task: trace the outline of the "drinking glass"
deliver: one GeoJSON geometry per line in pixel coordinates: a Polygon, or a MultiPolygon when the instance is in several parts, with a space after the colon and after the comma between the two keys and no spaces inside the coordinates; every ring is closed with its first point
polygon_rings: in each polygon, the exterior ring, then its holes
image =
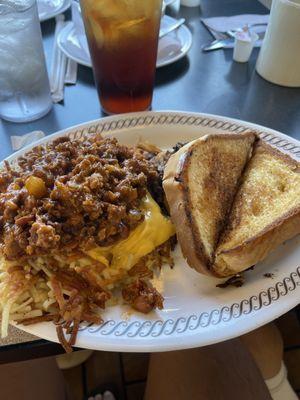
{"type": "Polygon", "coordinates": [[[158,39],[162,4],[162,0],[81,0],[81,7],[92,60],[94,76],[101,104],[104,111],[110,114],[146,110],[150,108],[152,99],[156,65],[158,39]]]}
{"type": "Polygon", "coordinates": [[[35,0],[0,0],[0,118],[15,122],[25,122],[40,118],[48,112],[52,106],[49,83],[45,62],[40,25],[38,17],[37,5],[35,0]]]}

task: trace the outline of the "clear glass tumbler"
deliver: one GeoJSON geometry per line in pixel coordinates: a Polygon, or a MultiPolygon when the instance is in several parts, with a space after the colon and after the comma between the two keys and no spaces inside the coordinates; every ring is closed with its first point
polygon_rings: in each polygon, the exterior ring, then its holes
{"type": "Polygon", "coordinates": [[[110,114],[126,112],[147,110],[151,105],[156,65],[158,39],[162,6],[162,0],[81,0],[81,7],[93,65],[93,70],[101,104],[104,111],[110,114]]]}
{"type": "Polygon", "coordinates": [[[24,122],[37,119],[49,112],[52,106],[49,83],[42,42],[42,38],[37,8],[36,0],[0,0],[0,118],[15,122],[24,122]]]}

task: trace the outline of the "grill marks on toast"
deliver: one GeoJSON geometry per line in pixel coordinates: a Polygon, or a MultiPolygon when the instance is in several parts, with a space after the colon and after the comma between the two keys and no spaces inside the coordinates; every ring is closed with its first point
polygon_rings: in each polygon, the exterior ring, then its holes
{"type": "Polygon", "coordinates": [[[300,164],[296,161],[260,140],[255,148],[253,155],[245,172],[231,211],[227,227],[223,233],[217,249],[214,270],[218,275],[229,275],[240,271],[263,259],[267,254],[281,243],[291,238],[300,232],[300,164]]]}
{"type": "Polygon", "coordinates": [[[246,240],[252,236],[256,236],[263,226],[269,226],[276,218],[285,214],[287,210],[300,207],[300,169],[298,163],[263,142],[259,142],[254,151],[254,153],[245,172],[234,202],[228,225],[222,236],[220,243],[224,248],[234,246],[246,240]]]}
{"type": "Polygon", "coordinates": [[[194,229],[194,236],[198,242],[202,242],[207,257],[210,263],[213,261],[213,257],[220,234],[223,229],[229,211],[232,205],[233,199],[237,189],[240,178],[250,154],[253,139],[251,136],[243,137],[236,137],[231,138],[210,136],[199,145],[196,143],[189,152],[189,154],[186,159],[188,163],[184,171],[186,185],[185,186],[188,207],[191,211],[191,222],[194,229]]]}
{"type": "Polygon", "coordinates": [[[189,264],[200,272],[209,274],[208,268],[212,264],[216,247],[221,233],[225,225],[226,219],[231,208],[234,197],[238,187],[240,178],[251,153],[253,143],[256,137],[253,133],[248,132],[240,135],[232,134],[220,134],[208,135],[192,142],[185,146],[168,161],[164,176],[164,188],[170,208],[172,219],[177,229],[177,234],[183,253],[189,264]]]}
{"type": "Polygon", "coordinates": [[[264,258],[280,244],[300,233],[300,163],[257,138],[254,134],[230,135],[226,134],[208,135],[189,143],[172,156],[166,165],[163,183],[173,222],[176,226],[177,235],[184,255],[189,265],[200,272],[225,277],[241,272],[264,258]]]}

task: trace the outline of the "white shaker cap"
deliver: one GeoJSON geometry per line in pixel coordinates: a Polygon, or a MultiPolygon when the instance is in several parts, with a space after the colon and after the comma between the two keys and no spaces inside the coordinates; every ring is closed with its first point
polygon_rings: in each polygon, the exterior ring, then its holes
{"type": "Polygon", "coordinates": [[[236,32],[238,33],[235,36],[235,41],[233,55],[233,60],[237,62],[247,62],[249,59],[253,49],[255,43],[258,39],[258,36],[255,32],[249,33],[248,38],[240,32],[236,32]]]}

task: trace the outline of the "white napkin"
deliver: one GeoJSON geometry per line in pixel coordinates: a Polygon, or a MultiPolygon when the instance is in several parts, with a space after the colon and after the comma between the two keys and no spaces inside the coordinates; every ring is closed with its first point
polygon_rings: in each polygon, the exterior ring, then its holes
{"type": "Polygon", "coordinates": [[[67,60],[66,56],[60,49],[57,42],[57,38],[60,32],[65,26],[64,18],[65,18],[63,14],[61,14],[56,17],[56,22],[54,43],[52,56],[52,60],[50,74],[50,85],[53,103],[58,103],[64,99],[64,86],[65,82],[64,81],[66,72],[67,60]]]}
{"type": "Polygon", "coordinates": [[[66,72],[64,82],[66,84],[71,84],[75,85],[77,81],[77,71],[78,67],[77,62],[69,58],[67,59],[66,72]]]}
{"type": "MultiPolygon", "coordinates": [[[[230,30],[235,30],[243,27],[248,24],[250,26],[250,30],[258,34],[266,31],[267,25],[254,27],[251,28],[251,25],[256,24],[267,24],[269,19],[269,14],[265,14],[261,15],[257,14],[242,14],[244,15],[239,15],[227,17],[219,17],[205,18],[201,19],[202,23],[206,26],[215,39],[223,39],[222,35],[218,34],[218,31],[223,32],[230,30]]],[[[262,40],[258,40],[255,45],[257,47],[261,47],[262,40]]],[[[233,43],[225,47],[233,47],[233,43]]]]}
{"type": "Polygon", "coordinates": [[[45,133],[41,131],[33,131],[26,134],[19,136],[11,136],[12,149],[15,151],[20,149],[44,137],[45,137],[45,133]]]}
{"type": "Polygon", "coordinates": [[[88,44],[86,36],[85,31],[83,20],[81,14],[80,3],[74,0],[72,2],[71,8],[72,12],[72,19],[75,29],[78,40],[81,47],[87,55],[89,55],[89,51],[88,44]]]}

